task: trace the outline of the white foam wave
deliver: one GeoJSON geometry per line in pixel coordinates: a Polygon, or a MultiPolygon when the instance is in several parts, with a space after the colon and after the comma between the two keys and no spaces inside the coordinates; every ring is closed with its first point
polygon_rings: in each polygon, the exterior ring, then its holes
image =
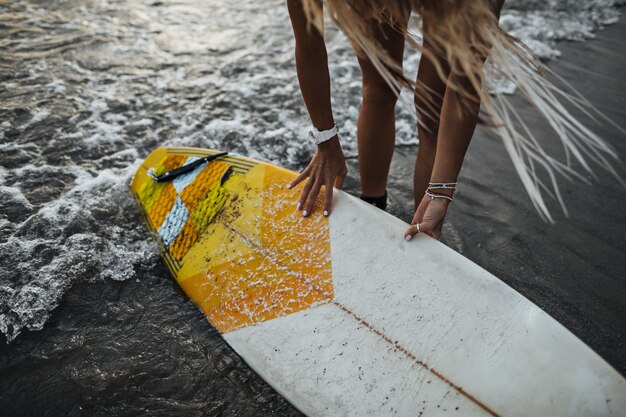
{"type": "MultiPolygon", "coordinates": [[[[138,161],[124,170],[103,170],[94,176],[84,171],[77,177],[75,186],[61,198],[44,205],[20,224],[8,239],[0,244],[0,271],[3,278],[0,288],[0,329],[9,341],[15,338],[24,327],[33,330],[40,330],[66,290],[78,282],[92,282],[106,279],[123,280],[135,277],[135,268],[148,265],[155,262],[157,256],[153,245],[140,228],[127,226],[137,222],[134,202],[127,189],[129,179],[138,165],[138,161]]],[[[13,194],[25,204],[29,204],[17,189],[12,189],[13,194]]],[[[35,167],[25,167],[24,170],[31,170],[35,167]]]]}

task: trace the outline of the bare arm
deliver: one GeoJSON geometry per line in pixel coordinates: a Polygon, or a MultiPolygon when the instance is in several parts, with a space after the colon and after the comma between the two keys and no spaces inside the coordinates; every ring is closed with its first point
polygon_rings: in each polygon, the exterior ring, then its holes
{"type": "MultiPolygon", "coordinates": [[[[465,97],[455,91],[454,87],[446,87],[440,114],[439,127],[436,143],[436,152],[434,158],[434,163],[430,177],[430,182],[441,183],[456,182],[477,123],[480,109],[480,96],[468,78],[462,75],[450,75],[447,80],[448,85],[459,87],[466,93],[465,97]]],[[[425,194],[420,201],[411,224],[405,233],[405,239],[409,240],[417,233],[424,232],[439,239],[447,209],[450,201],[444,198],[432,199],[425,194]]],[[[503,4],[503,0],[493,0],[494,14],[498,18],[503,4]]],[[[438,189],[437,193],[452,197],[454,190],[448,189],[438,189]]],[[[486,56],[482,56],[482,62],[474,69],[478,75],[482,70],[482,64],[486,60],[486,56]]]]}
{"type": "MultiPolygon", "coordinates": [[[[300,0],[287,0],[288,8],[296,43],[295,52],[297,74],[302,95],[314,128],[321,130],[327,130],[334,126],[334,121],[330,98],[330,79],[327,61],[327,52],[322,34],[314,26],[308,27],[307,19],[300,0]]],[[[308,166],[296,180],[290,184],[290,188],[309,178],[301,194],[298,207],[306,218],[312,211],[315,201],[323,185],[325,189],[324,196],[324,214],[328,215],[331,209],[333,184],[340,188],[347,171],[344,157],[339,142],[338,135],[319,145],[316,152],[308,166]]]]}
{"type": "Polygon", "coordinates": [[[308,27],[307,20],[300,0],[288,0],[287,3],[295,39],[295,54],[297,75],[302,95],[313,125],[320,130],[332,129],[334,123],[330,98],[330,79],[327,61],[327,53],[323,35],[313,26],[308,27]]]}
{"type": "MultiPolygon", "coordinates": [[[[474,95],[473,100],[463,100],[453,89],[448,88],[445,93],[441,115],[441,122],[440,132],[431,179],[432,182],[456,182],[467,150],[473,135],[477,123],[480,106],[478,94],[474,95]]],[[[458,79],[451,81],[459,85],[463,85],[468,91],[472,91],[471,84],[458,79]]]]}

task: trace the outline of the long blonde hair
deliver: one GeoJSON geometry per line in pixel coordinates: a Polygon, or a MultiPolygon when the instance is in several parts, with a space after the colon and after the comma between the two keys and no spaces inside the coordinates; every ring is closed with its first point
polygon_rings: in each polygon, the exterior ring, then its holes
{"type": "MultiPolygon", "coordinates": [[[[586,172],[594,174],[589,160],[607,169],[623,184],[622,180],[611,165],[611,161],[619,160],[613,149],[566,108],[565,102],[593,120],[600,119],[612,123],[571,87],[548,69],[522,42],[504,32],[499,26],[496,11],[503,5],[501,0],[325,0],[325,7],[329,15],[343,31],[358,52],[366,55],[391,88],[399,95],[402,88],[412,88],[418,94],[425,94],[427,87],[405,77],[400,67],[377,42],[372,30],[372,23],[387,23],[403,34],[409,45],[427,54],[433,54],[430,48],[424,48],[403,23],[411,12],[418,14],[424,21],[437,22],[424,27],[428,32],[424,34],[437,46],[436,56],[430,57],[441,77],[447,77],[439,62],[444,58],[449,68],[448,88],[452,88],[465,100],[480,100],[484,108],[480,118],[481,123],[490,127],[500,136],[509,155],[535,208],[544,219],[553,221],[542,191],[557,199],[566,214],[566,208],[559,191],[556,173],[569,178],[589,182],[572,164],[575,160],[586,172]],[[499,94],[491,95],[482,87],[483,61],[489,55],[496,76],[515,82],[519,93],[531,106],[543,116],[562,144],[565,163],[548,154],[506,96],[499,94]],[[547,181],[541,179],[538,170],[543,169],[547,176],[547,181]],[[557,80],[559,86],[548,79],[547,75],[557,80]],[[464,79],[463,83],[453,83],[453,79],[464,79]]],[[[323,31],[323,13],[318,0],[302,0],[309,22],[323,31]]],[[[435,110],[426,102],[425,113],[431,113],[435,110]]]]}

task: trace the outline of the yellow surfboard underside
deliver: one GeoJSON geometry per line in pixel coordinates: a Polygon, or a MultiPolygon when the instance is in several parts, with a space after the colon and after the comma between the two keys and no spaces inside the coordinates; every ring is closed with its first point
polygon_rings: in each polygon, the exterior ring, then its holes
{"type": "Polygon", "coordinates": [[[316,210],[305,220],[295,208],[300,192],[286,189],[297,173],[273,165],[238,156],[228,155],[202,165],[170,182],[156,183],[148,175],[148,170],[153,168],[157,175],[218,151],[197,148],[163,147],[152,152],[137,171],[130,187],[143,212],[147,223],[161,247],[164,261],[182,289],[201,309],[215,328],[224,333],[330,302],[333,297],[332,274],[328,220],[316,210]]]}

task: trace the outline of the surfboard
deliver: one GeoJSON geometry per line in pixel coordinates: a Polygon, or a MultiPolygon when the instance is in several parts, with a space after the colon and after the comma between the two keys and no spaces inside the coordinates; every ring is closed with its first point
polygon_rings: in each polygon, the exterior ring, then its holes
{"type": "Polygon", "coordinates": [[[157,149],[144,160],[130,186],[152,233],[162,249],[162,258],[178,284],[246,363],[300,411],[309,416],[626,416],[626,381],[617,371],[545,312],[491,274],[434,239],[421,234],[408,243],[401,238],[408,224],[339,190],[335,190],[333,212],[327,219],[318,208],[306,219],[295,208],[301,189],[288,190],[287,185],[297,174],[289,170],[241,156],[225,155],[208,162],[198,160],[218,151],[194,148],[170,147],[157,149]],[[189,171],[169,181],[155,182],[154,177],[183,167],[189,171]]]}

